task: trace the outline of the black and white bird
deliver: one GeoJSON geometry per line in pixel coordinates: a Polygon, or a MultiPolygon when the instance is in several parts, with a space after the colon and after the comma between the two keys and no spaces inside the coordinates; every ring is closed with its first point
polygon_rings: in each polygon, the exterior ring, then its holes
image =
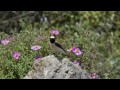
{"type": "Polygon", "coordinates": [[[55,41],[56,37],[55,39],[55,36],[50,36],[50,47],[53,53],[58,53],[56,54],[62,53],[68,56],[66,52],[60,44],[55,41]]]}

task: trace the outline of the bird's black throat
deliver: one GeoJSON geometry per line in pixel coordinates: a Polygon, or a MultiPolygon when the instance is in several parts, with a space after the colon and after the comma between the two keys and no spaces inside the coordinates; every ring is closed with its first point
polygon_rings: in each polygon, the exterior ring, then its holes
{"type": "Polygon", "coordinates": [[[52,43],[55,43],[55,39],[51,38],[53,39],[50,39],[51,44],[52,43]]]}

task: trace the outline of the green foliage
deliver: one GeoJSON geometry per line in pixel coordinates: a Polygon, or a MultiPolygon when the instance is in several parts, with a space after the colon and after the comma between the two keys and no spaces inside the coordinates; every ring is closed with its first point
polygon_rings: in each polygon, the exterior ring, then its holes
{"type": "MultiPolygon", "coordinates": [[[[82,52],[83,52],[81,56],[77,56],[73,54],[68,52],[68,53],[71,57],[70,56],[70,61],[77,60],[82,64],[84,65],[84,70],[88,72],[95,72],[100,76],[98,77],[108,79],[115,78],[120,78],[120,45],[119,47],[120,41],[120,32],[119,30],[120,20],[119,12],[117,11],[82,11],[78,12],[78,11],[71,12],[71,11],[67,12],[61,11],[62,12],[55,11],[53,12],[43,12],[43,16],[48,18],[49,21],[44,21],[40,24],[40,28],[37,27],[37,23],[34,23],[34,27],[33,29],[32,25],[25,22],[21,20],[21,26],[23,27],[21,32],[17,34],[15,33],[13,34],[13,38],[8,45],[4,46],[0,43],[0,51],[1,49],[0,56],[0,78],[23,78],[25,74],[27,74],[28,71],[32,69],[32,64],[36,55],[40,55],[42,57],[49,55],[51,53],[49,45],[49,31],[54,28],[54,29],[58,29],[60,31],[60,35],[58,36],[57,37],[57,41],[62,44],[62,45],[65,49],[65,50],[69,49],[74,46],[76,46],[80,48],[82,52]],[[12,59],[12,54],[11,56],[12,51],[17,51],[21,53],[19,60],[12,59]],[[41,46],[42,47],[40,50],[36,51],[31,50],[31,46],[36,45],[36,44],[41,46]],[[47,26],[52,25],[51,28],[47,26]]],[[[8,36],[2,32],[0,33],[1,39],[4,39],[8,36]]],[[[63,58],[67,56],[65,56],[61,54],[63,58]]]]}

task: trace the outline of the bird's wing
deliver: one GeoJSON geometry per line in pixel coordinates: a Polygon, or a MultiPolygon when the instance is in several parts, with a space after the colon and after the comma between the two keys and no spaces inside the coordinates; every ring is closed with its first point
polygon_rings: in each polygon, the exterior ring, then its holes
{"type": "Polygon", "coordinates": [[[55,45],[62,49],[66,54],[66,51],[64,49],[59,43],[55,42],[55,45]]]}

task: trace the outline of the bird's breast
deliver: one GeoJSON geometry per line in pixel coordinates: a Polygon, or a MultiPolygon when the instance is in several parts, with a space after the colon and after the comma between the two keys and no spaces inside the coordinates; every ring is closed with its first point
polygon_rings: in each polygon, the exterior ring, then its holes
{"type": "Polygon", "coordinates": [[[58,50],[58,48],[54,45],[56,44],[50,44],[50,47],[53,52],[57,52],[58,50]]]}
{"type": "Polygon", "coordinates": [[[63,50],[55,45],[56,44],[50,44],[50,45],[52,52],[56,53],[60,53],[67,54],[63,51],[65,50],[63,50]]]}

